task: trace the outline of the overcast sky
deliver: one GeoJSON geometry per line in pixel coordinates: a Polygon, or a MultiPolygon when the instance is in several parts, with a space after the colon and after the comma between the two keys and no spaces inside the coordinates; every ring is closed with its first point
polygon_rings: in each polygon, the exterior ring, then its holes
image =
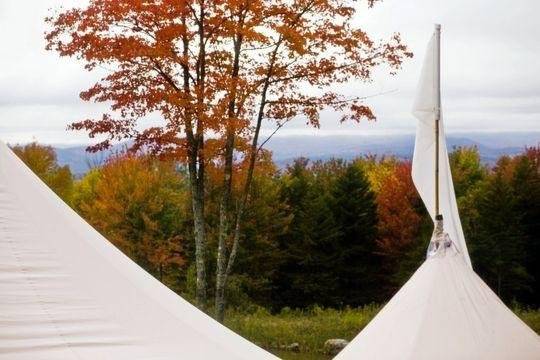
{"type": "MultiPolygon", "coordinates": [[[[346,92],[366,96],[383,93],[367,100],[374,109],[378,120],[374,123],[339,125],[336,120],[338,116],[329,112],[323,115],[322,130],[307,130],[302,120],[288,124],[280,134],[374,134],[414,132],[415,121],[409,113],[426,45],[436,22],[442,23],[442,84],[443,104],[448,132],[477,131],[540,131],[540,31],[537,24],[540,11],[540,0],[385,0],[369,11],[361,11],[358,22],[375,38],[385,38],[398,30],[415,55],[396,76],[389,76],[387,71],[378,71],[371,84],[349,84],[346,92]]],[[[50,9],[63,5],[69,7],[78,1],[46,0],[31,1],[11,0],[0,0],[0,139],[11,142],[25,142],[35,140],[46,143],[61,144],[88,143],[85,133],[69,132],[65,131],[67,123],[100,114],[104,106],[82,102],[77,94],[98,79],[98,74],[87,73],[79,63],[44,50],[43,33],[45,29],[43,21],[50,9]]]]}

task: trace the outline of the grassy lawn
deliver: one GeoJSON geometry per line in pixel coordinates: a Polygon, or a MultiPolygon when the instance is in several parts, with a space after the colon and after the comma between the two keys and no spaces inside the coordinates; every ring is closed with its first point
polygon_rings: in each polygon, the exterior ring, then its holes
{"type": "MultiPolygon", "coordinates": [[[[381,307],[373,305],[357,309],[350,309],[340,310],[315,308],[309,311],[285,310],[278,314],[273,315],[262,309],[250,314],[245,314],[237,312],[229,312],[226,319],[226,325],[238,333],[262,347],[272,352],[284,360],[322,360],[331,359],[331,356],[323,355],[323,345],[326,340],[332,338],[340,338],[351,340],[371,319],[381,307]],[[300,345],[300,354],[284,350],[283,347],[296,342],[300,345]]],[[[516,314],[526,322],[535,332],[540,333],[540,310],[515,309],[516,314]]]]}
{"type": "Polygon", "coordinates": [[[540,334],[540,309],[535,310],[525,309],[516,309],[515,311],[518,316],[526,323],[538,334],[540,334]]]}
{"type": "Polygon", "coordinates": [[[379,306],[367,306],[360,309],[350,309],[340,310],[315,308],[308,311],[290,310],[286,309],[279,314],[273,315],[266,311],[261,309],[252,314],[246,314],[231,312],[226,318],[226,325],[238,333],[262,347],[271,351],[283,359],[300,360],[309,360],[330,359],[330,356],[325,356],[322,352],[324,343],[327,339],[334,338],[352,339],[371,319],[379,311],[379,306]],[[282,348],[295,342],[300,345],[300,353],[295,353],[282,350],[282,348]]]}
{"type": "Polygon", "coordinates": [[[305,352],[297,353],[284,350],[270,350],[273,354],[284,360],[331,360],[333,356],[325,355],[321,353],[313,352],[305,352]]]}

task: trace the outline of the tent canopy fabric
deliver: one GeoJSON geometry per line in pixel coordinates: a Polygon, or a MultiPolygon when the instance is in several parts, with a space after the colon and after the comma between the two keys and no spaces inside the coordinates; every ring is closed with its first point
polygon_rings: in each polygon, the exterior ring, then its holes
{"type": "MultiPolygon", "coordinates": [[[[442,239],[448,239],[444,246],[436,248],[408,281],[379,313],[351,342],[335,359],[342,360],[532,360],[540,359],[540,338],[509,309],[472,269],[459,217],[449,164],[442,119],[439,134],[439,160],[440,212],[443,216],[444,232],[433,232],[432,245],[442,239]]],[[[429,44],[413,112],[418,119],[412,174],[415,185],[432,218],[436,221],[435,206],[435,156],[436,152],[435,121],[440,114],[440,100],[438,92],[438,58],[439,38],[435,32],[429,44]]]]}
{"type": "Polygon", "coordinates": [[[461,256],[453,254],[427,259],[410,279],[380,312],[362,331],[335,359],[340,360],[521,360],[536,360],[540,358],[540,341],[537,335],[520,320],[467,265],[461,256]]]}
{"type": "Polygon", "coordinates": [[[277,358],[221,325],[177,295],[146,272],[118,250],[57,197],[5,144],[0,142],[0,360],[101,359],[127,360],[146,359],[160,360],[197,359],[275,359],[277,358]]]}

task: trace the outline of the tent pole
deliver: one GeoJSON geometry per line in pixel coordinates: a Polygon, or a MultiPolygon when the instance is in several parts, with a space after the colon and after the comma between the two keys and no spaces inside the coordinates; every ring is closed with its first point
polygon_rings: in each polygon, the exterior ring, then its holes
{"type": "Polygon", "coordinates": [[[436,218],[438,221],[440,217],[439,198],[439,154],[440,140],[439,142],[440,132],[441,104],[440,79],[440,40],[441,24],[435,24],[436,48],[436,74],[435,78],[436,82],[437,99],[437,103],[435,123],[435,137],[436,141],[435,152],[435,212],[436,218]]]}

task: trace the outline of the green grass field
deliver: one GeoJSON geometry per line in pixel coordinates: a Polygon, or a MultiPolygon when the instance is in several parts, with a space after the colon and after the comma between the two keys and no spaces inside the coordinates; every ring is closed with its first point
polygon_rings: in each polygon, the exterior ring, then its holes
{"type": "MultiPolygon", "coordinates": [[[[308,311],[288,310],[286,309],[279,314],[273,315],[263,309],[257,311],[251,314],[246,314],[238,312],[229,312],[226,321],[226,325],[238,333],[262,347],[272,352],[284,360],[324,360],[332,358],[330,356],[323,354],[323,345],[326,340],[332,338],[340,338],[351,340],[371,319],[381,307],[373,305],[357,309],[350,309],[340,310],[315,308],[308,311]],[[296,342],[300,345],[300,352],[296,353],[284,350],[283,347],[296,342]]],[[[540,310],[515,309],[516,314],[538,333],[540,333],[540,310]]]]}

